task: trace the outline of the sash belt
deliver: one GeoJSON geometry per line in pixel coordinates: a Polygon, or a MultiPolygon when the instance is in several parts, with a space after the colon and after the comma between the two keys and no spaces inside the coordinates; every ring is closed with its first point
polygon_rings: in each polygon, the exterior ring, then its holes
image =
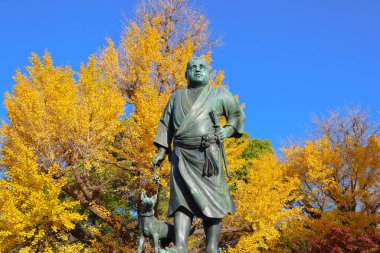
{"type": "Polygon", "coordinates": [[[214,175],[217,176],[219,173],[219,169],[217,160],[214,154],[218,154],[219,150],[217,143],[217,137],[213,134],[207,134],[200,137],[195,137],[187,139],[174,139],[174,146],[177,146],[181,148],[188,149],[195,149],[204,148],[205,162],[203,166],[203,176],[210,177],[214,175]]]}
{"type": "Polygon", "coordinates": [[[174,142],[173,140],[174,146],[175,146],[186,149],[200,149],[198,148],[202,147],[202,137],[194,137],[190,138],[183,138],[177,139],[179,138],[174,138],[174,142]]]}

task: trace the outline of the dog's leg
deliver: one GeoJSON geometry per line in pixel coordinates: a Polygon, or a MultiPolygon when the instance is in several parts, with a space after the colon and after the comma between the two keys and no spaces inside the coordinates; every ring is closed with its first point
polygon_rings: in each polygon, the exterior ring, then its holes
{"type": "Polygon", "coordinates": [[[143,249],[144,241],[145,241],[145,237],[144,237],[143,233],[140,233],[139,244],[137,253],[142,253],[143,249]]]}
{"type": "Polygon", "coordinates": [[[153,235],[154,249],[155,251],[153,252],[158,253],[159,251],[159,237],[157,233],[156,233],[154,234],[153,235]]]}

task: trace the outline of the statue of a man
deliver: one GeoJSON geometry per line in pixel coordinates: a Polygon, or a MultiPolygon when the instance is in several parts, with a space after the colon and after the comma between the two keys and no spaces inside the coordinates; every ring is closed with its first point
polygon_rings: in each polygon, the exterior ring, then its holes
{"type": "Polygon", "coordinates": [[[225,155],[223,148],[223,141],[229,137],[240,137],[243,132],[245,117],[238,103],[229,91],[223,87],[214,87],[209,84],[210,73],[208,65],[204,59],[195,57],[188,62],[185,75],[188,82],[188,87],[173,93],[160,120],[154,144],[159,148],[152,161],[157,166],[169,153],[172,166],[170,182],[170,195],[168,217],[174,217],[175,239],[175,247],[171,252],[188,252],[187,241],[192,221],[194,216],[202,218],[206,237],[206,252],[216,253],[218,249],[218,240],[221,228],[221,220],[227,213],[232,214],[237,210],[228,188],[223,169],[223,159],[225,155]],[[222,128],[218,127],[221,115],[227,119],[226,125],[222,128]],[[172,140],[174,145],[173,150],[171,146],[172,140]]]}

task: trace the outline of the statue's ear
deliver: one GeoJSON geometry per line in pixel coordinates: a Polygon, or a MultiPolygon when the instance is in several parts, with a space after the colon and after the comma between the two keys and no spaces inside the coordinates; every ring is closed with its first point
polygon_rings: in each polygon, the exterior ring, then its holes
{"type": "Polygon", "coordinates": [[[186,70],[185,73],[185,79],[188,80],[188,70],[186,70]]]}
{"type": "Polygon", "coordinates": [[[142,193],[140,197],[141,200],[143,200],[148,197],[146,196],[145,192],[142,192],[142,193]]]}
{"type": "Polygon", "coordinates": [[[157,194],[155,194],[152,198],[156,203],[157,198],[157,194]]]}

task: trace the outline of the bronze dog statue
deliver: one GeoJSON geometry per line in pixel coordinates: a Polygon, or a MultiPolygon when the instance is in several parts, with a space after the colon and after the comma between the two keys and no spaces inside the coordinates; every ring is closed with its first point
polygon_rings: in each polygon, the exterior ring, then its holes
{"type": "Polygon", "coordinates": [[[157,219],[154,215],[154,207],[157,200],[157,194],[150,198],[143,192],[141,195],[142,206],[142,210],[140,213],[142,217],[139,228],[139,233],[140,237],[139,242],[138,253],[142,253],[143,245],[146,238],[150,238],[153,240],[154,244],[155,253],[158,253],[160,248],[164,248],[170,244],[170,242],[174,242],[174,227],[173,225],[157,219]]]}
{"type": "MultiPolygon", "coordinates": [[[[167,252],[163,249],[166,247],[172,242],[174,242],[174,226],[168,223],[157,219],[154,215],[154,207],[158,198],[156,194],[150,198],[143,192],[140,197],[142,202],[142,210],[140,213],[142,217],[140,221],[139,230],[139,240],[138,253],[142,253],[144,244],[145,238],[152,238],[154,245],[154,252],[156,253],[163,252],[167,252]]],[[[196,226],[193,226],[190,232],[190,235],[194,233],[196,226]]]]}

